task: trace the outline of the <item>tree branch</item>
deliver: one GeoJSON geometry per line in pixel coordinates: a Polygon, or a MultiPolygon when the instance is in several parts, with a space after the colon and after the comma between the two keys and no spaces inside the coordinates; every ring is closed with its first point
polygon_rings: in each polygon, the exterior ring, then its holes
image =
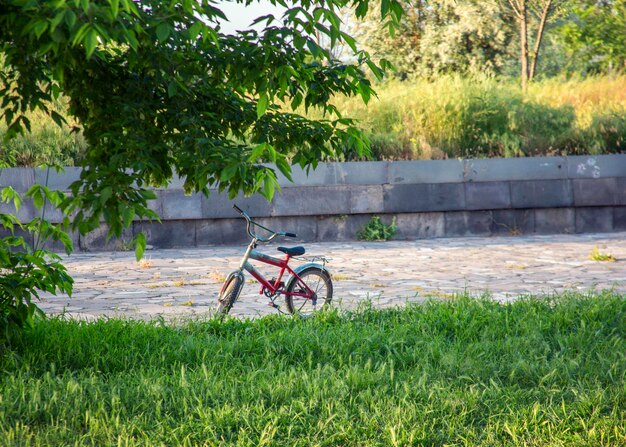
{"type": "Polygon", "coordinates": [[[547,20],[552,8],[552,0],[546,0],[543,7],[540,19],[540,23],[537,31],[534,48],[531,58],[531,63],[529,73],[529,81],[533,80],[536,69],[536,66],[544,31],[546,26],[547,20]]]}

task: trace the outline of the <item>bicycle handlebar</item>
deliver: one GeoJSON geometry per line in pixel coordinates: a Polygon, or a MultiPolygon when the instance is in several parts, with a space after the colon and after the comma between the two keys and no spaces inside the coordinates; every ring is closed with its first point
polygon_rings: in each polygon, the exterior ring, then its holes
{"type": "Polygon", "coordinates": [[[277,232],[266,227],[256,222],[244,211],[235,204],[233,204],[233,208],[241,214],[247,222],[247,232],[251,238],[255,239],[258,241],[266,243],[269,242],[278,236],[283,236],[295,238],[298,236],[294,233],[282,232],[277,232]],[[273,234],[268,238],[264,238],[257,235],[252,229],[253,226],[257,226],[273,234]]]}

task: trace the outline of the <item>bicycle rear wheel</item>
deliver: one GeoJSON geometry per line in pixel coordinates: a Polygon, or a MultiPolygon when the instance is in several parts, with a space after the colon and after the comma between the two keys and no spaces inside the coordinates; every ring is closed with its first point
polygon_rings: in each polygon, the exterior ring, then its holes
{"type": "Polygon", "coordinates": [[[220,293],[216,310],[216,315],[221,316],[228,314],[233,305],[239,296],[243,287],[243,276],[240,274],[231,274],[224,284],[220,293]]]}
{"type": "Polygon", "coordinates": [[[287,293],[307,294],[309,289],[315,294],[311,297],[301,296],[285,295],[285,301],[288,312],[292,314],[297,314],[303,316],[308,316],[322,309],[330,303],[332,299],[333,289],[332,281],[328,272],[318,267],[312,266],[304,269],[298,273],[299,278],[294,275],[289,281],[286,288],[287,293]]]}

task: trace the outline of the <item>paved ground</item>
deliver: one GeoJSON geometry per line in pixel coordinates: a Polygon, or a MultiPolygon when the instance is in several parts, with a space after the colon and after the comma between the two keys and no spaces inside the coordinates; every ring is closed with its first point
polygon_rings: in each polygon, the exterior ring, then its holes
{"type": "MultiPolygon", "coordinates": [[[[330,260],[328,266],[334,275],[335,299],[341,306],[351,307],[370,299],[374,306],[389,307],[433,297],[446,298],[457,292],[468,291],[475,296],[489,291],[495,299],[508,300],[525,294],[614,289],[626,295],[626,233],[441,239],[376,243],[355,242],[306,244],[307,254],[327,256],[330,260]],[[590,255],[594,247],[616,258],[616,262],[602,262],[591,260],[590,255]]],[[[81,318],[113,316],[147,319],[161,316],[168,318],[210,315],[224,277],[237,266],[245,247],[239,246],[147,251],[144,261],[137,263],[132,252],[79,253],[66,257],[66,265],[76,281],[73,298],[46,296],[40,306],[48,313],[64,313],[81,318]]],[[[267,306],[267,298],[259,295],[259,286],[249,279],[231,313],[241,316],[256,316],[276,311],[267,306]]],[[[274,246],[260,248],[267,254],[277,253],[274,246]]],[[[272,275],[271,269],[259,269],[272,275]]]]}

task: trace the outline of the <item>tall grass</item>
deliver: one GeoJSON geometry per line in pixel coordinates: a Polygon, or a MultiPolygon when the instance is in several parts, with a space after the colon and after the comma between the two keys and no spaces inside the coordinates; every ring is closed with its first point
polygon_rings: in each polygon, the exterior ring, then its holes
{"type": "MultiPolygon", "coordinates": [[[[337,106],[344,115],[357,118],[371,140],[374,159],[432,159],[453,158],[622,153],[626,151],[626,76],[562,80],[551,79],[533,83],[524,96],[515,80],[504,78],[467,79],[459,77],[443,77],[433,80],[392,81],[376,87],[378,95],[366,107],[360,99],[337,98],[337,106]]],[[[49,117],[39,111],[29,114],[33,129],[32,133],[8,142],[1,141],[7,127],[0,123],[0,165],[19,166],[35,166],[43,164],[77,165],[85,149],[84,139],[78,134],[57,127],[49,117]]],[[[60,102],[57,107],[61,112],[64,106],[60,102]]]]}
{"type": "Polygon", "coordinates": [[[53,319],[41,322],[13,350],[4,352],[0,360],[0,444],[5,446],[90,445],[243,445],[302,446],[473,445],[617,446],[626,443],[626,299],[609,292],[593,296],[567,295],[501,304],[486,299],[474,300],[464,296],[448,302],[433,302],[400,310],[364,310],[348,314],[332,311],[310,320],[274,317],[248,321],[195,321],[179,326],[118,320],[103,320],[91,323],[53,319]]]}
{"type": "Polygon", "coordinates": [[[433,159],[463,157],[499,157],[613,153],[626,151],[626,76],[612,78],[597,78],[564,81],[550,80],[533,83],[527,94],[523,95],[515,80],[497,79],[466,79],[458,77],[444,77],[431,81],[391,82],[377,87],[378,96],[366,107],[357,99],[339,100],[339,108],[345,115],[359,118],[362,126],[371,138],[374,157],[380,159],[433,159]]]}
{"type": "MultiPolygon", "coordinates": [[[[30,121],[31,131],[8,141],[3,140],[7,129],[5,121],[0,121],[0,166],[19,167],[35,167],[43,165],[74,166],[78,164],[86,148],[86,142],[80,132],[72,132],[69,126],[59,127],[46,113],[38,110],[25,114],[30,121]]],[[[65,104],[61,101],[53,106],[61,114],[65,109],[65,104]]],[[[70,120],[70,125],[76,124],[70,120]]]]}

